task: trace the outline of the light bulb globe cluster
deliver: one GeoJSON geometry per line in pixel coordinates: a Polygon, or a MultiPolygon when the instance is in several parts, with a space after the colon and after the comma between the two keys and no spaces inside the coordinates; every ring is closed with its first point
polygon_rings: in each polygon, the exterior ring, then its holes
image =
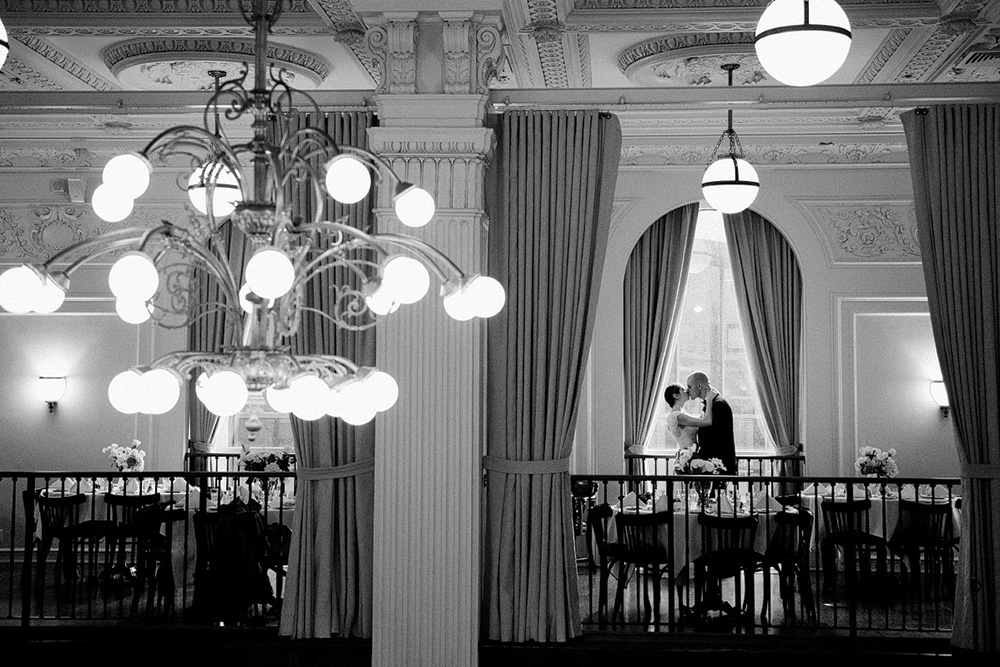
{"type": "Polygon", "coordinates": [[[65,290],[49,276],[43,276],[27,265],[20,265],[6,270],[0,274],[0,307],[9,312],[16,314],[36,313],[45,314],[55,312],[65,300],[65,290]]]}
{"type": "Polygon", "coordinates": [[[118,222],[128,217],[134,209],[134,201],[145,192],[149,185],[152,165],[145,156],[132,152],[113,157],[105,166],[102,172],[102,183],[92,193],[91,204],[96,215],[107,222],[118,222]]]}
{"type": "Polygon", "coordinates": [[[134,369],[130,369],[116,375],[108,385],[108,399],[115,409],[125,414],[139,413],[153,415],[164,414],[173,408],[178,402],[181,392],[182,377],[176,371],[166,368],[154,368],[144,372],[134,369]]]}
{"type": "Polygon", "coordinates": [[[116,299],[116,311],[121,319],[130,324],[141,324],[150,318],[152,313],[150,301],[156,293],[159,286],[159,274],[153,261],[145,252],[133,251],[125,254],[116,261],[109,272],[108,277],[109,288],[116,299]]]}
{"type": "Polygon", "coordinates": [[[443,305],[449,316],[458,321],[465,321],[475,317],[486,318],[494,316],[502,309],[505,302],[505,293],[501,284],[492,277],[476,275],[453,288],[444,296],[443,305]]]}

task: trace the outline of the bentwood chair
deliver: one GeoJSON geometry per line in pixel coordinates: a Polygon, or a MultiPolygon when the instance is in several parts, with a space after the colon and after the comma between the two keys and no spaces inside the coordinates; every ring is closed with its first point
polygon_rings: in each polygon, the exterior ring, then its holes
{"type": "Polygon", "coordinates": [[[123,495],[108,492],[103,495],[107,506],[110,536],[106,562],[111,566],[107,573],[107,579],[118,581],[132,581],[139,548],[139,539],[142,526],[134,520],[140,508],[160,503],[160,493],[132,495],[123,495]]]}
{"type": "Polygon", "coordinates": [[[99,520],[81,520],[80,512],[87,499],[84,493],[65,495],[50,494],[46,489],[35,491],[27,490],[23,492],[26,511],[37,505],[40,530],[37,545],[36,591],[40,591],[44,581],[47,560],[53,544],[58,541],[55,569],[57,587],[61,581],[72,582],[76,580],[78,563],[82,560],[88,567],[88,574],[94,576],[96,572],[100,543],[107,533],[107,523],[99,520]]]}
{"type": "Polygon", "coordinates": [[[647,623],[651,614],[655,625],[660,624],[661,579],[671,565],[671,559],[659,536],[660,527],[673,521],[673,513],[669,511],[649,513],[623,511],[615,514],[615,519],[619,543],[617,588],[612,618],[612,623],[621,615],[624,621],[623,605],[625,589],[630,576],[630,570],[635,570],[637,577],[637,587],[641,576],[642,580],[644,607],[644,619],[647,623]],[[653,590],[653,604],[651,609],[646,584],[651,582],[653,590]]]}
{"type": "Polygon", "coordinates": [[[610,544],[607,539],[608,524],[614,513],[612,507],[606,502],[591,508],[587,513],[588,537],[588,551],[596,550],[596,557],[592,557],[599,574],[598,614],[599,624],[602,630],[607,622],[608,600],[608,586],[610,578],[615,578],[617,583],[616,567],[620,558],[621,545],[616,542],[610,544]]]}
{"type": "Polygon", "coordinates": [[[742,620],[752,626],[755,606],[754,597],[754,574],[763,556],[754,550],[758,520],[755,515],[718,515],[702,512],[697,516],[702,533],[702,554],[694,560],[695,584],[695,603],[691,613],[695,621],[706,621],[710,611],[718,610],[737,620],[742,620]],[[722,582],[730,577],[735,581],[735,605],[722,599],[722,582]]]}
{"type": "Polygon", "coordinates": [[[826,533],[820,544],[825,594],[829,597],[835,597],[837,574],[837,553],[841,554],[844,565],[845,593],[848,601],[854,601],[861,590],[879,590],[886,585],[887,567],[887,544],[884,538],[869,532],[869,512],[872,506],[871,499],[866,498],[854,500],[825,499],[820,503],[826,533]],[[874,575],[872,566],[874,560],[874,575]]]}
{"type": "Polygon", "coordinates": [[[899,521],[888,543],[890,551],[900,558],[903,576],[911,585],[906,589],[915,591],[918,598],[925,592],[921,575],[922,570],[930,585],[927,590],[935,591],[947,598],[954,593],[954,558],[960,542],[954,534],[951,503],[931,503],[900,499],[899,504],[899,521]]]}
{"type": "MultiPolygon", "coordinates": [[[[794,621],[796,614],[796,586],[809,623],[816,624],[816,612],[809,570],[809,550],[814,518],[809,510],[801,507],[796,510],[777,512],[770,519],[774,527],[765,550],[760,566],[765,575],[772,569],[778,573],[779,594],[785,614],[794,621]]],[[[769,624],[770,597],[766,594],[761,609],[761,619],[764,624],[769,624]]]]}

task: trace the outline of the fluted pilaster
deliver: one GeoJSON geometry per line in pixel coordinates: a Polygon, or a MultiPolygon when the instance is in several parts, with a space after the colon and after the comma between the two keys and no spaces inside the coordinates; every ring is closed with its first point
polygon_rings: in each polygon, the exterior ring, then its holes
{"type": "MultiPolygon", "coordinates": [[[[396,377],[401,390],[397,406],[380,416],[376,431],[376,474],[373,666],[469,667],[478,663],[480,560],[480,504],[482,480],[485,323],[478,319],[460,323],[448,317],[434,288],[420,303],[403,307],[389,317],[378,329],[378,366],[396,377]]],[[[380,101],[380,127],[369,130],[370,147],[391,162],[399,174],[433,193],[438,204],[438,213],[428,226],[415,230],[401,227],[386,199],[377,210],[379,230],[405,232],[420,237],[446,253],[466,271],[480,272],[484,261],[483,168],[492,133],[481,127],[481,118],[453,117],[457,109],[481,109],[481,103],[455,105],[455,95],[407,98],[404,105],[387,98],[380,101]],[[450,128],[427,125],[430,118],[450,122],[450,128]]]]}

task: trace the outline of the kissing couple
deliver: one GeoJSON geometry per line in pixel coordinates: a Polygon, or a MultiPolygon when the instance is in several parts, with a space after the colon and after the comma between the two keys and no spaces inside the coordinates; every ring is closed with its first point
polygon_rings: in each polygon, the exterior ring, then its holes
{"type": "Polygon", "coordinates": [[[665,389],[664,397],[671,410],[666,419],[666,426],[676,441],[678,450],[674,466],[677,473],[684,474],[692,472],[692,461],[718,459],[723,467],[722,474],[736,474],[735,446],[732,409],[727,401],[712,387],[706,374],[699,371],[691,374],[687,379],[687,387],[672,383],[665,389]]]}

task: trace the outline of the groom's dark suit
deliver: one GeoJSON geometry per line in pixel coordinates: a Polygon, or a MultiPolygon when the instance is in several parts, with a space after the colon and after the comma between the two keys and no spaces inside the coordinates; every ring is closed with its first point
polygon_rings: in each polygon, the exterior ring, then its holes
{"type": "Polygon", "coordinates": [[[732,410],[727,401],[720,396],[714,400],[712,414],[712,426],[699,428],[697,436],[698,441],[697,458],[705,459],[718,457],[726,468],[724,474],[731,475],[737,475],[732,410]]]}

